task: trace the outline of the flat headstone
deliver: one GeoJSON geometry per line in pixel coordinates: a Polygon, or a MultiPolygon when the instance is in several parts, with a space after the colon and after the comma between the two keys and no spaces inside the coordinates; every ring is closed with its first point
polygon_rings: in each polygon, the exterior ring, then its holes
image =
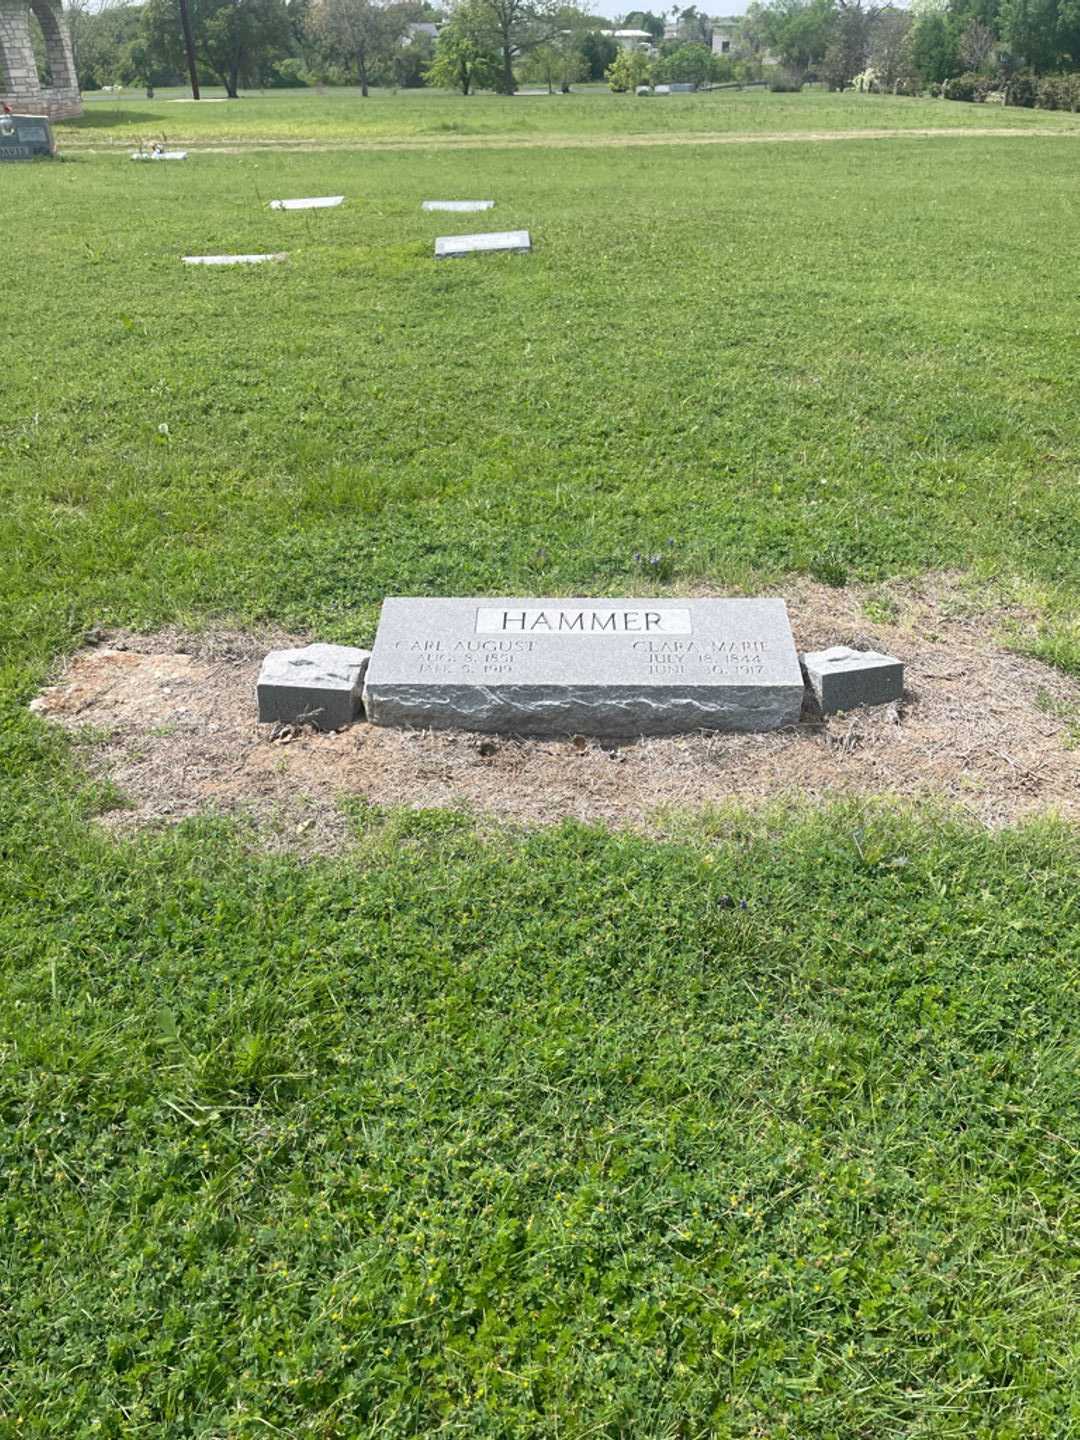
{"type": "Polygon", "coordinates": [[[321,730],[336,729],[351,723],[359,712],[361,688],[370,652],[354,647],[317,643],[301,648],[272,651],[264,659],[257,682],[258,715],[260,723],[277,722],[287,724],[309,723],[321,730]]]}
{"type": "Polygon", "coordinates": [[[311,197],[304,198],[271,200],[268,207],[275,210],[296,210],[322,208],[332,208],[342,205],[345,196],[311,197]]]}
{"type": "Polygon", "coordinates": [[[435,240],[435,258],[453,258],[479,252],[495,252],[508,251],[526,253],[531,250],[531,240],[528,230],[440,237],[435,240]]]}
{"type": "Polygon", "coordinates": [[[764,731],[798,723],[805,688],[783,599],[646,599],[394,598],[385,599],[365,683],[364,702],[369,721],[382,725],[547,735],[626,736],[708,730],[764,731]]]}
{"type": "Polygon", "coordinates": [[[822,651],[805,653],[801,658],[809,684],[824,714],[850,710],[861,706],[883,704],[902,699],[905,671],[902,662],[890,656],[871,651],[858,651],[845,646],[835,646],[822,651]]]}
{"type": "Polygon", "coordinates": [[[283,261],[287,259],[287,253],[268,253],[260,254],[189,256],[182,257],[185,264],[191,265],[214,266],[224,266],[283,261]]]}
{"type": "Polygon", "coordinates": [[[138,161],[182,161],[188,159],[188,152],[182,151],[151,150],[147,151],[133,152],[131,158],[138,161]]]}
{"type": "Polygon", "coordinates": [[[491,200],[424,200],[422,204],[423,211],[475,212],[484,211],[494,207],[495,202],[491,200]]]}
{"type": "Polygon", "coordinates": [[[0,161],[33,159],[37,157],[47,157],[54,154],[55,148],[50,124],[44,117],[21,115],[3,115],[0,119],[0,161]]]}

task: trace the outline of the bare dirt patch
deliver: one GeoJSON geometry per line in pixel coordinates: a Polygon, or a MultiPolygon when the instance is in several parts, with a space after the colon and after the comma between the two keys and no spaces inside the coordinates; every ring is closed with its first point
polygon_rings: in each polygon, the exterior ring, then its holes
{"type": "Polygon", "coordinates": [[[753,805],[784,799],[821,800],[852,795],[945,801],[992,828],[1041,811],[1080,820],[1080,684],[1040,663],[1011,653],[1001,643],[1002,626],[1030,621],[1020,609],[982,609],[956,580],[939,576],[885,592],[889,623],[867,619],[867,591],[797,583],[786,590],[799,649],[842,643],[885,650],[905,659],[907,687],[902,704],[821,719],[805,711],[799,728],[769,735],[695,735],[607,747],[595,742],[495,739],[464,734],[383,730],[362,722],[341,733],[279,736],[255,721],[254,686],[261,656],[272,646],[306,642],[280,633],[112,634],[76,654],[32,706],[79,737],[90,769],[112,781],[130,803],[101,817],[103,825],[122,832],[209,812],[246,816],[265,846],[321,851],[339,848],[350,831],[339,801],[351,795],[379,805],[465,809],[481,816],[541,825],[569,817],[660,832],[671,809],[697,810],[730,802],[753,805]]]}

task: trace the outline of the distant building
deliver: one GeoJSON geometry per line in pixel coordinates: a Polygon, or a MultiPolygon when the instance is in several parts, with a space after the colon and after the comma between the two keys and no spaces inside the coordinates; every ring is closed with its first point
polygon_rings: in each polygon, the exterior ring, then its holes
{"type": "Polygon", "coordinates": [[[712,20],[712,54],[726,56],[734,54],[741,17],[729,17],[712,20]]]}
{"type": "Polygon", "coordinates": [[[653,46],[653,37],[649,31],[637,29],[622,29],[612,31],[608,30],[600,33],[613,39],[620,48],[628,50],[649,52],[653,46]]]}
{"type": "Polygon", "coordinates": [[[403,38],[403,43],[409,44],[418,36],[429,36],[433,41],[437,39],[440,27],[434,22],[410,22],[406,28],[406,32],[403,38]]]}

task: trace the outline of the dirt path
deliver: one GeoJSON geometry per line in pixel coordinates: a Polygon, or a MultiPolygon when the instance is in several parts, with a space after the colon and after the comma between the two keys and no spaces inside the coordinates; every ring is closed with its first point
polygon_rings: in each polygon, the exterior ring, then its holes
{"type": "MultiPolygon", "coordinates": [[[[401,139],[306,140],[237,139],[222,143],[204,143],[201,139],[170,133],[169,141],[203,153],[220,154],[358,151],[362,152],[497,149],[547,149],[618,148],[843,142],[870,140],[996,138],[1080,139],[1080,126],[1074,129],[1029,129],[985,126],[786,132],[707,132],[604,135],[528,135],[420,136],[401,139]]],[[[61,150],[103,154],[132,148],[135,138],[109,140],[63,139],[61,150]]]]}

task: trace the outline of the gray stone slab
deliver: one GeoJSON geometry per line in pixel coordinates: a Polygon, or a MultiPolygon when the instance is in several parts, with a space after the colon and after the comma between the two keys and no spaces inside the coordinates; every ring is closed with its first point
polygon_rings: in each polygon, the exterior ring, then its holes
{"type": "Polygon", "coordinates": [[[462,212],[467,213],[483,211],[493,208],[495,203],[493,200],[424,200],[422,204],[422,210],[429,211],[462,212]]]}
{"type": "Polygon", "coordinates": [[[309,197],[271,200],[268,207],[275,210],[296,210],[339,207],[343,202],[345,197],[340,195],[337,196],[309,197]]]}
{"type": "Polygon", "coordinates": [[[15,115],[2,115],[0,119],[0,161],[32,159],[54,155],[55,149],[51,127],[47,119],[39,116],[15,115]]]}
{"type": "Polygon", "coordinates": [[[506,251],[528,253],[531,249],[531,239],[528,231],[519,230],[466,235],[438,237],[435,242],[435,258],[454,258],[473,253],[506,251]]]}
{"type": "Polygon", "coordinates": [[[182,257],[184,264],[202,266],[226,266],[283,261],[287,259],[287,253],[265,253],[259,254],[188,256],[182,257]]]}
{"type": "Polygon", "coordinates": [[[309,723],[321,730],[336,729],[351,723],[359,712],[361,688],[371,652],[353,647],[316,643],[303,648],[272,651],[264,659],[257,682],[259,723],[277,722],[285,724],[309,723]]]}
{"type": "Polygon", "coordinates": [[[392,597],[384,603],[364,689],[366,715],[374,724],[546,735],[583,734],[614,737],[710,730],[764,731],[798,723],[805,688],[783,599],[576,599],[468,598],[415,599],[392,597]]]}
{"type": "Polygon", "coordinates": [[[850,710],[862,706],[888,703],[902,698],[904,673],[903,663],[891,656],[871,651],[857,651],[845,646],[835,646],[822,651],[805,653],[801,658],[809,684],[824,714],[850,710]]]}
{"type": "Polygon", "coordinates": [[[133,152],[131,158],[137,161],[182,161],[188,159],[188,152],[179,150],[175,151],[169,151],[158,148],[147,151],[133,152]]]}

